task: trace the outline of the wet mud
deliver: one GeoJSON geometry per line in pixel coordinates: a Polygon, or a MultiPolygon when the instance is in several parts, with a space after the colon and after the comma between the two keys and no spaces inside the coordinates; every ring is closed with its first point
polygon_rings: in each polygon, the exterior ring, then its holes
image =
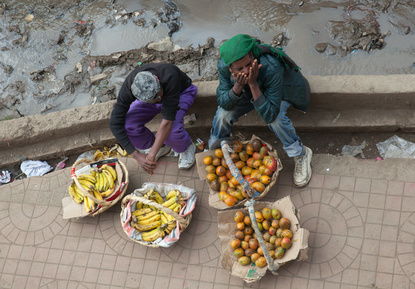
{"type": "MultiPolygon", "coordinates": [[[[4,55],[0,60],[0,119],[7,119],[53,111],[115,99],[122,81],[131,70],[140,65],[151,62],[169,62],[177,65],[195,81],[217,80],[216,62],[219,56],[218,48],[222,40],[207,36],[204,44],[192,45],[180,47],[171,40],[183,30],[184,22],[182,10],[187,1],[163,1],[153,8],[153,13],[145,8],[127,11],[115,1],[70,0],[62,1],[5,1],[0,5],[1,29],[0,49],[4,55]],[[92,38],[96,30],[126,25],[130,23],[148,31],[159,28],[164,29],[165,35],[157,41],[150,42],[140,48],[114,52],[106,55],[92,55],[90,50],[92,38]],[[46,33],[50,38],[41,40],[42,33],[46,33]],[[28,53],[27,59],[18,55],[28,53]],[[49,63],[40,68],[41,63],[49,63]]],[[[370,52],[385,49],[391,34],[407,35],[412,34],[415,26],[415,3],[411,1],[382,0],[348,1],[286,1],[264,1],[262,6],[251,12],[256,15],[262,14],[269,17],[267,21],[258,24],[266,27],[275,22],[288,23],[291,18],[314,13],[329,6],[343,9],[339,19],[327,21],[324,25],[330,39],[310,44],[315,52],[325,57],[344,58],[358,51],[370,52]],[[382,29],[380,18],[386,15],[391,30],[382,29]],[[272,11],[277,6],[277,12],[272,11]]],[[[289,31],[276,31],[269,42],[274,46],[287,48],[294,39],[289,35],[289,31]]],[[[242,2],[238,9],[253,9],[254,3],[242,2]]],[[[311,33],[320,34],[321,30],[311,29],[311,33]]],[[[228,0],[228,5],[234,4],[232,0],[228,0]]]]}

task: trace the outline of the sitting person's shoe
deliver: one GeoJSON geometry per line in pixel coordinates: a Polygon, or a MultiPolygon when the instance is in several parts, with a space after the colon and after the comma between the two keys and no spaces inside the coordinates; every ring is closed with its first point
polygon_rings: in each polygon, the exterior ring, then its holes
{"type": "Polygon", "coordinates": [[[295,164],[294,175],[294,184],[298,187],[303,187],[303,186],[307,185],[311,178],[312,174],[311,163],[312,155],[312,151],[309,147],[304,146],[306,152],[304,156],[294,157],[295,164]]]}
{"type": "MultiPolygon", "coordinates": [[[[164,144],[163,145],[159,150],[156,155],[155,160],[157,162],[159,158],[166,155],[170,152],[171,148],[168,146],[164,144]]],[[[151,148],[151,147],[147,149],[137,149],[140,153],[147,154],[150,152],[151,148]]]]}
{"type": "Polygon", "coordinates": [[[195,157],[196,147],[192,142],[188,147],[185,152],[181,153],[179,153],[178,168],[181,169],[187,169],[191,168],[194,165],[195,161],[195,157]]]}

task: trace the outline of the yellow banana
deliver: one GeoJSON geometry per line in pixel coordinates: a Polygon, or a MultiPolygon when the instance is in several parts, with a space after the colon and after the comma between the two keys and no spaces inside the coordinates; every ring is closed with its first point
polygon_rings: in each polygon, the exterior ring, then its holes
{"type": "Polygon", "coordinates": [[[98,150],[94,153],[93,160],[95,161],[102,160],[100,159],[104,158],[104,154],[99,150],[98,150]]]}
{"type": "Polygon", "coordinates": [[[102,179],[103,185],[103,189],[102,187],[103,191],[109,190],[108,189],[110,188],[109,184],[110,185],[108,178],[105,176],[107,175],[102,172],[104,171],[100,171],[100,174],[102,179]]]}
{"type": "Polygon", "coordinates": [[[138,209],[133,212],[132,214],[136,216],[139,216],[144,214],[149,213],[153,211],[153,209],[149,208],[141,208],[143,209],[138,209]]]}
{"type": "Polygon", "coordinates": [[[160,228],[158,227],[150,231],[142,233],[142,237],[144,241],[151,242],[152,242],[158,239],[158,238],[162,238],[165,236],[164,231],[160,228]]]}
{"type": "Polygon", "coordinates": [[[177,197],[181,197],[181,195],[180,191],[176,190],[172,190],[167,194],[166,199],[167,200],[168,200],[173,197],[175,196],[177,197]]]}
{"type": "Polygon", "coordinates": [[[82,198],[79,194],[76,193],[74,188],[75,184],[73,183],[69,186],[68,190],[69,194],[74,201],[79,204],[81,204],[83,200],[83,196],[82,198]]]}
{"type": "Polygon", "coordinates": [[[172,216],[171,215],[164,212],[163,212],[169,222],[172,221],[176,221],[176,219],[172,216]]]}
{"type": "Polygon", "coordinates": [[[96,187],[98,191],[103,192],[107,190],[106,188],[105,190],[105,181],[104,177],[105,178],[99,170],[97,173],[96,179],[97,177],[97,182],[96,187]]]}
{"type": "Polygon", "coordinates": [[[168,222],[169,222],[167,217],[165,213],[163,212],[161,212],[161,222],[164,224],[168,224],[168,222]]]}
{"type": "MultiPolygon", "coordinates": [[[[90,212],[94,211],[96,207],[97,204],[92,200],[93,199],[88,198],[89,208],[90,206],[90,212]]],[[[90,194],[93,195],[94,195],[93,191],[89,191],[90,194]]]]}
{"type": "Polygon", "coordinates": [[[162,221],[158,220],[144,225],[143,225],[139,223],[133,223],[133,227],[137,230],[141,232],[145,232],[151,230],[160,226],[162,221]]]}
{"type": "Polygon", "coordinates": [[[167,235],[169,235],[176,227],[176,223],[175,221],[171,221],[165,229],[166,230],[164,230],[167,235]]]}
{"type": "Polygon", "coordinates": [[[152,196],[152,200],[153,200],[159,204],[163,204],[164,201],[160,194],[156,191],[155,190],[152,196]]]}
{"type": "Polygon", "coordinates": [[[168,207],[172,205],[172,204],[176,202],[176,196],[173,197],[166,201],[162,204],[163,206],[168,207]]]}
{"type": "Polygon", "coordinates": [[[114,186],[114,180],[111,174],[108,170],[102,170],[102,173],[107,180],[109,188],[113,188],[114,186]]]}
{"type": "Polygon", "coordinates": [[[137,217],[137,222],[143,224],[149,223],[160,219],[161,217],[160,213],[158,212],[153,212],[139,216],[135,216],[137,217]]]}
{"type": "Polygon", "coordinates": [[[107,164],[104,164],[101,168],[101,169],[109,171],[114,181],[116,180],[117,176],[117,174],[115,168],[114,168],[111,166],[107,164]]]}
{"type": "Polygon", "coordinates": [[[99,200],[103,200],[103,196],[102,195],[98,190],[94,189],[93,192],[94,197],[99,200]]]}
{"type": "Polygon", "coordinates": [[[97,183],[96,182],[96,180],[92,175],[84,174],[79,174],[81,175],[77,176],[78,180],[86,180],[92,183],[93,184],[97,183]]]}
{"type": "Polygon", "coordinates": [[[75,192],[76,193],[83,198],[85,197],[84,194],[76,184],[75,183],[73,187],[75,192]]]}
{"type": "Polygon", "coordinates": [[[78,179],[79,183],[81,184],[84,189],[89,190],[94,189],[95,185],[89,181],[84,179],[78,179]]]}
{"type": "Polygon", "coordinates": [[[111,188],[103,192],[101,192],[102,197],[105,198],[109,197],[114,192],[115,188],[114,186],[113,188],[111,188]]]}
{"type": "Polygon", "coordinates": [[[90,174],[96,181],[96,176],[97,170],[94,168],[90,170],[90,174]]]}
{"type": "Polygon", "coordinates": [[[144,204],[141,202],[137,202],[136,207],[137,210],[143,209],[144,208],[144,204]]]}
{"type": "Polygon", "coordinates": [[[151,189],[145,193],[143,197],[147,199],[150,199],[154,191],[154,189],[151,189]]]}
{"type": "Polygon", "coordinates": [[[87,213],[91,212],[91,209],[89,203],[89,199],[88,197],[84,197],[84,205],[86,212],[89,212],[87,213]]]}

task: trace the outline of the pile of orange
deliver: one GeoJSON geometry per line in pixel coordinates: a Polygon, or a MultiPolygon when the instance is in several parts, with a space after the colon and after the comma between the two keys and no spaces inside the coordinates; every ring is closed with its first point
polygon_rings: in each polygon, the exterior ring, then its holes
{"type": "MultiPolygon", "coordinates": [[[[261,193],[265,190],[266,186],[270,184],[272,176],[277,167],[277,162],[275,158],[269,155],[269,148],[258,139],[254,139],[245,146],[239,141],[234,141],[230,145],[234,152],[229,154],[232,160],[243,176],[256,191],[261,193]]],[[[221,149],[216,149],[213,156],[206,156],[203,160],[207,174],[206,178],[210,186],[213,191],[218,191],[218,198],[228,206],[233,206],[238,202],[248,197],[248,195],[230,171],[221,149]]]]}
{"type": "MultiPolygon", "coordinates": [[[[291,225],[290,221],[286,218],[282,217],[281,212],[277,209],[271,209],[266,207],[259,211],[255,211],[255,217],[270,256],[274,259],[281,259],[284,255],[287,249],[291,248],[293,234],[290,229],[291,225]]],[[[234,237],[230,244],[233,250],[233,255],[238,258],[238,262],[242,265],[249,265],[252,261],[258,267],[262,267],[266,266],[267,262],[262,249],[259,244],[256,234],[252,226],[252,221],[248,215],[246,215],[241,211],[237,211],[234,216],[234,220],[236,223],[234,237]]]]}

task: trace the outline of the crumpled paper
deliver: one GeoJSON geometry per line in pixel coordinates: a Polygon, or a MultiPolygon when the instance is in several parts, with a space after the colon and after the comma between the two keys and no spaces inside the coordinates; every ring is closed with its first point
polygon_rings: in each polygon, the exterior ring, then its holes
{"type": "Polygon", "coordinates": [[[396,134],[390,138],[382,142],[376,144],[380,154],[384,159],[389,158],[415,158],[415,144],[397,136],[396,134]]]}
{"type": "Polygon", "coordinates": [[[47,173],[53,169],[46,161],[38,161],[28,160],[22,162],[20,168],[22,172],[26,174],[27,177],[36,176],[42,176],[47,173]]]}
{"type": "Polygon", "coordinates": [[[9,171],[2,171],[2,173],[0,173],[0,183],[9,183],[11,180],[11,175],[9,171]]]}
{"type": "Polygon", "coordinates": [[[365,158],[365,156],[363,152],[363,150],[366,146],[366,141],[363,141],[361,145],[356,146],[352,146],[348,145],[343,146],[342,151],[342,155],[350,155],[354,157],[359,154],[360,154],[362,158],[365,158]]]}

